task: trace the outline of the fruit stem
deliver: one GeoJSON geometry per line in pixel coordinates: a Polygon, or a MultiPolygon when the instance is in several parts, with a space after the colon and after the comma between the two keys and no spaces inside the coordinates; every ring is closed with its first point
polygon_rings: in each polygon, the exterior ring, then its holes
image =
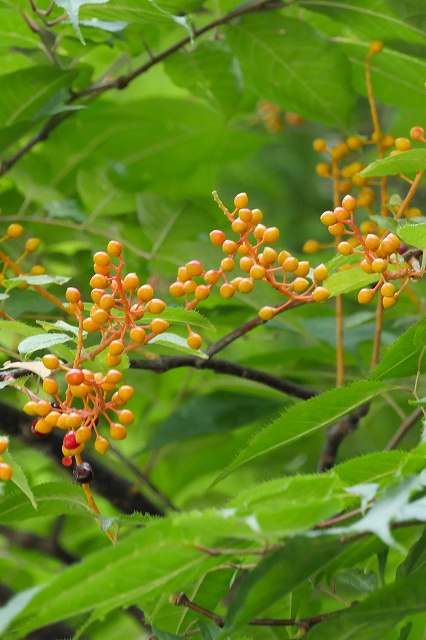
{"type": "MultiPolygon", "coordinates": [[[[84,483],[81,485],[85,493],[87,502],[90,509],[95,515],[100,516],[101,514],[97,506],[91,491],[88,483],[84,483]]],[[[108,530],[106,530],[105,533],[109,539],[114,545],[115,542],[115,536],[108,530]]],[[[77,464],[81,464],[82,462],[81,454],[75,454],[75,460],[77,464]]],[[[97,517],[97,522],[102,529],[101,519],[97,517]]]]}

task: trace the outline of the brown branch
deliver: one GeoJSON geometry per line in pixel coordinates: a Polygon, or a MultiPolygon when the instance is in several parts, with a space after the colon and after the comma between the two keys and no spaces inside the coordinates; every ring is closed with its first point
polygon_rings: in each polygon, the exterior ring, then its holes
{"type": "MultiPolygon", "coordinates": [[[[131,514],[135,511],[157,515],[164,515],[163,511],[138,490],[134,484],[121,476],[115,473],[100,461],[99,457],[85,452],[85,460],[93,466],[95,476],[91,485],[97,493],[103,496],[123,513],[131,514]]],[[[2,416],[1,432],[21,438],[27,443],[48,455],[61,467],[61,451],[63,436],[54,432],[45,438],[37,438],[32,435],[29,422],[27,416],[18,410],[0,401],[0,412],[2,416]]]]}
{"type": "MultiPolygon", "coordinates": [[[[150,55],[149,60],[126,75],[119,76],[114,80],[107,82],[93,84],[79,91],[71,93],[70,97],[65,104],[69,105],[83,98],[95,99],[107,91],[112,90],[123,90],[135,79],[145,73],[152,67],[164,60],[201,36],[246,14],[268,9],[282,8],[283,4],[280,0],[258,0],[250,4],[244,4],[198,29],[194,29],[191,34],[183,38],[163,51],[156,55],[150,55]]],[[[27,142],[23,147],[9,157],[0,160],[0,176],[3,175],[34,147],[48,138],[50,134],[59,124],[73,115],[75,111],[71,110],[60,114],[56,114],[48,118],[40,130],[32,137],[27,142]]]]}
{"type": "Polygon", "coordinates": [[[280,392],[302,399],[307,399],[319,394],[316,390],[298,384],[272,375],[254,368],[233,363],[226,360],[212,358],[204,359],[197,356],[163,356],[152,359],[139,359],[131,360],[130,364],[132,368],[139,369],[149,370],[159,374],[164,373],[172,369],[184,367],[189,367],[201,370],[211,370],[219,374],[231,375],[263,384],[280,392]]]}
{"type": "Polygon", "coordinates": [[[334,466],[340,445],[344,439],[358,428],[360,421],[369,411],[369,404],[364,404],[359,407],[340,420],[335,424],[329,427],[326,432],[326,440],[323,448],[321,452],[318,467],[318,472],[323,472],[329,470],[334,466]]]}
{"type": "Polygon", "coordinates": [[[409,431],[417,422],[422,415],[422,409],[418,408],[409,415],[403,422],[398,430],[389,441],[385,447],[385,450],[391,450],[395,448],[409,431]]]}
{"type": "MultiPolygon", "coordinates": [[[[272,618],[260,619],[253,619],[247,623],[252,626],[275,626],[284,627],[295,626],[307,630],[317,624],[326,620],[334,618],[345,612],[350,608],[359,603],[353,602],[350,607],[346,607],[338,610],[298,620],[297,618],[279,619],[272,618]]],[[[222,616],[202,607],[189,599],[183,592],[170,597],[171,604],[178,606],[184,606],[210,619],[217,626],[221,628],[225,627],[225,618],[222,616]]]]}

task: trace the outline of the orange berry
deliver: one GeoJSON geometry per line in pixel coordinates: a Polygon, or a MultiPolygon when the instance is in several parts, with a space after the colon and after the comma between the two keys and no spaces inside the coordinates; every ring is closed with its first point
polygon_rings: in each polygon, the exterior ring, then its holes
{"type": "Polygon", "coordinates": [[[240,283],[243,278],[240,276],[233,278],[229,283],[234,289],[236,291],[238,290],[239,286],[240,283]]]}
{"type": "Polygon", "coordinates": [[[110,257],[108,253],[107,252],[99,251],[94,254],[93,258],[96,265],[105,267],[110,265],[110,257]]]}
{"type": "Polygon", "coordinates": [[[270,227],[265,230],[263,237],[263,241],[268,243],[272,243],[276,242],[279,238],[280,233],[278,228],[276,227],[270,227]]]}
{"type": "Polygon", "coordinates": [[[246,256],[244,256],[239,260],[239,265],[241,270],[248,273],[253,265],[253,261],[250,257],[246,256]]]}
{"type": "Polygon", "coordinates": [[[146,335],[146,330],[141,327],[134,327],[130,332],[129,336],[132,341],[137,343],[140,344],[144,342],[146,335]]]}
{"type": "Polygon", "coordinates": [[[34,428],[37,432],[45,435],[49,434],[52,430],[53,426],[43,419],[37,420],[37,421],[34,427],[34,428]]]}
{"type": "Polygon", "coordinates": [[[209,297],[210,293],[210,287],[206,285],[198,285],[195,290],[194,293],[195,298],[199,300],[203,300],[209,297]]]}
{"type": "Polygon", "coordinates": [[[368,248],[373,251],[377,250],[379,248],[380,244],[380,239],[377,235],[369,233],[366,237],[365,239],[365,243],[368,248]]]}
{"type": "Polygon", "coordinates": [[[195,281],[191,280],[187,280],[187,281],[183,283],[183,287],[184,293],[188,294],[192,294],[194,293],[197,286],[197,284],[195,281]]]}
{"type": "Polygon", "coordinates": [[[211,241],[213,245],[217,246],[221,246],[225,240],[226,238],[225,233],[221,230],[212,230],[209,235],[211,241]]]}
{"type": "Polygon", "coordinates": [[[47,354],[42,357],[42,361],[45,367],[46,367],[51,370],[57,369],[60,365],[59,360],[56,355],[52,354],[47,354]]]}
{"type": "Polygon", "coordinates": [[[252,216],[253,218],[252,212],[250,209],[246,208],[241,208],[238,213],[239,217],[243,222],[248,223],[252,222],[252,216]]]}
{"type": "Polygon", "coordinates": [[[338,244],[337,249],[339,253],[346,256],[351,254],[353,252],[353,248],[349,242],[343,241],[338,244]]]}
{"type": "Polygon", "coordinates": [[[235,292],[235,291],[234,287],[230,284],[228,283],[224,283],[220,288],[220,294],[223,298],[227,299],[233,296],[235,292]]]}
{"type": "Polygon", "coordinates": [[[259,209],[257,208],[252,210],[252,224],[258,225],[262,220],[263,218],[263,212],[259,209]]]}
{"type": "Polygon", "coordinates": [[[321,246],[319,242],[315,240],[311,239],[306,241],[305,240],[304,246],[303,244],[302,250],[304,253],[311,254],[317,253],[321,248],[321,246]]]}
{"type": "Polygon", "coordinates": [[[112,240],[108,243],[107,247],[107,251],[109,255],[113,257],[117,257],[121,255],[123,247],[122,246],[120,242],[113,240],[112,240]]]}
{"type": "Polygon", "coordinates": [[[331,235],[336,236],[334,237],[341,236],[344,232],[344,226],[342,222],[338,222],[328,227],[328,230],[331,235]]]}
{"type": "Polygon", "coordinates": [[[369,51],[371,55],[372,53],[373,55],[378,54],[383,50],[384,45],[382,41],[378,40],[375,40],[370,43],[369,51]]]}
{"type": "Polygon", "coordinates": [[[9,481],[12,476],[13,472],[12,468],[9,464],[2,462],[0,462],[0,480],[5,481],[9,481]]]}
{"type": "Polygon", "coordinates": [[[106,364],[107,366],[112,367],[118,366],[121,363],[122,359],[121,355],[118,355],[114,356],[109,353],[108,353],[105,358],[106,364]]]}
{"type": "Polygon", "coordinates": [[[364,272],[371,274],[373,273],[372,265],[370,261],[366,259],[363,259],[360,263],[360,265],[364,272]]]}
{"type": "Polygon", "coordinates": [[[263,251],[263,263],[267,265],[271,264],[275,262],[277,258],[277,252],[271,247],[265,247],[263,251]]]}
{"type": "Polygon", "coordinates": [[[328,227],[336,223],[337,222],[337,218],[336,214],[332,211],[326,211],[321,214],[320,219],[320,220],[324,225],[328,227]]]}
{"type": "Polygon", "coordinates": [[[47,414],[44,419],[50,426],[55,427],[56,427],[60,416],[63,415],[58,411],[54,410],[47,414]]]}
{"type": "Polygon", "coordinates": [[[286,258],[283,263],[282,266],[285,271],[290,272],[295,272],[298,267],[299,262],[298,261],[294,256],[289,256],[291,257],[286,258]]]}
{"type": "Polygon", "coordinates": [[[347,221],[350,217],[347,210],[342,207],[336,207],[334,210],[338,222],[343,222],[347,221]]]}
{"type": "Polygon", "coordinates": [[[412,207],[407,209],[404,214],[406,218],[420,217],[422,214],[421,210],[420,209],[416,207],[412,207]]]}
{"type": "Polygon", "coordinates": [[[41,243],[41,239],[39,238],[30,238],[26,241],[25,246],[25,248],[28,252],[32,253],[36,251],[40,245],[41,243]]]}
{"type": "Polygon", "coordinates": [[[37,402],[35,401],[27,401],[23,407],[23,411],[28,415],[33,416],[39,415],[37,411],[37,402]]]}
{"type": "Polygon", "coordinates": [[[179,297],[184,295],[183,283],[179,281],[176,281],[169,286],[169,290],[170,294],[174,297],[179,297]]]}
{"type": "Polygon", "coordinates": [[[124,385],[120,387],[119,388],[117,392],[119,397],[126,402],[131,399],[134,393],[134,389],[132,386],[128,385],[124,385]]]}
{"type": "Polygon", "coordinates": [[[99,325],[94,322],[92,318],[87,318],[83,320],[83,329],[89,333],[92,333],[98,330],[99,330],[99,325]]]}
{"type": "Polygon", "coordinates": [[[387,267],[387,261],[381,258],[378,258],[374,259],[371,265],[371,267],[374,273],[382,273],[386,271],[387,267]]]}
{"type": "Polygon", "coordinates": [[[2,454],[7,450],[8,446],[8,439],[5,437],[0,437],[0,454],[2,454]]]}
{"type": "Polygon", "coordinates": [[[127,437],[127,431],[126,427],[118,422],[114,422],[110,425],[109,430],[109,434],[113,440],[125,440],[123,439],[127,437]]]}
{"type": "Polygon", "coordinates": [[[232,240],[225,240],[222,245],[222,251],[226,254],[231,254],[236,252],[238,248],[238,246],[236,242],[232,240]]]}
{"type": "Polygon", "coordinates": [[[15,223],[9,225],[7,229],[6,234],[9,238],[17,238],[21,236],[24,231],[24,229],[22,225],[15,223]]]}
{"type": "Polygon", "coordinates": [[[228,258],[224,258],[221,262],[220,266],[223,271],[228,272],[232,271],[235,267],[235,263],[233,259],[229,257],[228,258]]]}
{"type": "Polygon", "coordinates": [[[256,264],[252,266],[249,273],[250,273],[250,277],[254,280],[258,280],[262,279],[265,275],[266,272],[265,267],[256,264]]]}
{"type": "Polygon", "coordinates": [[[31,269],[31,275],[41,275],[45,273],[45,268],[40,265],[34,265],[31,269]]]}
{"type": "Polygon", "coordinates": [[[113,356],[117,356],[119,355],[123,352],[124,348],[124,345],[122,341],[117,339],[118,340],[114,340],[108,345],[108,349],[109,353],[113,356]]]}
{"type": "Polygon", "coordinates": [[[105,289],[96,288],[91,290],[91,297],[92,301],[96,304],[99,304],[101,298],[106,294],[105,289]]]}
{"type": "Polygon", "coordinates": [[[95,449],[99,454],[103,455],[107,451],[109,447],[109,443],[107,439],[101,436],[97,436],[97,437],[94,444],[95,449]]]}
{"type": "Polygon", "coordinates": [[[102,325],[106,323],[108,319],[108,312],[104,309],[97,308],[93,308],[90,312],[90,316],[95,323],[99,325],[102,325]]]}
{"type": "Polygon", "coordinates": [[[123,375],[121,371],[112,369],[107,372],[107,373],[105,377],[106,382],[111,383],[115,385],[116,384],[122,379],[123,375]]]}
{"type": "Polygon", "coordinates": [[[128,409],[123,409],[125,410],[120,411],[118,415],[121,424],[128,425],[133,423],[134,421],[134,412],[128,409]]]}
{"type": "Polygon", "coordinates": [[[247,229],[247,223],[242,220],[238,217],[232,222],[231,227],[234,232],[240,235],[244,233],[247,229]]]}
{"type": "Polygon", "coordinates": [[[74,429],[79,427],[82,423],[83,419],[81,415],[81,414],[76,411],[73,411],[67,415],[66,424],[68,429],[74,429]]]}
{"type": "Polygon", "coordinates": [[[202,337],[198,334],[193,332],[188,336],[187,341],[187,343],[189,347],[195,350],[196,350],[200,349],[202,342],[202,337]]]}
{"type": "Polygon", "coordinates": [[[375,293],[372,289],[366,288],[364,288],[359,291],[358,296],[358,302],[361,304],[366,304],[372,301],[374,297],[375,293]]]}
{"type": "Polygon", "coordinates": [[[396,303],[397,302],[397,298],[394,296],[392,297],[383,297],[382,300],[382,304],[384,308],[389,308],[393,307],[396,303]]]}
{"type": "MultiPolygon", "coordinates": [[[[138,288],[137,295],[139,299],[143,302],[147,302],[153,299],[154,295],[154,291],[153,287],[149,284],[144,284],[138,288]]],[[[186,269],[185,272],[186,274],[186,269]]]]}
{"type": "Polygon", "coordinates": [[[395,293],[396,289],[394,285],[390,282],[386,282],[382,285],[381,290],[381,295],[384,297],[393,297],[395,293]]]}
{"type": "Polygon", "coordinates": [[[130,290],[132,291],[138,288],[140,283],[139,278],[136,273],[132,272],[127,274],[126,274],[122,281],[122,285],[125,290],[130,290]]]}
{"type": "Polygon", "coordinates": [[[293,282],[293,290],[297,293],[303,293],[309,286],[309,281],[302,277],[297,277],[293,282]]]}
{"type": "Polygon", "coordinates": [[[322,263],[320,264],[314,268],[313,273],[314,281],[317,282],[321,282],[325,280],[328,276],[329,275],[328,270],[328,269],[325,264],[322,263]]]}
{"type": "Polygon", "coordinates": [[[41,400],[36,402],[36,415],[44,417],[51,411],[51,407],[50,403],[45,400],[41,400]]]}
{"type": "Polygon", "coordinates": [[[254,237],[259,241],[261,241],[263,238],[264,234],[266,230],[266,226],[262,224],[257,224],[253,232],[254,237]]]}
{"type": "Polygon", "coordinates": [[[219,272],[215,270],[208,270],[204,275],[204,279],[207,284],[213,285],[217,283],[220,279],[220,272],[219,272]]]}
{"type": "Polygon", "coordinates": [[[388,255],[395,252],[399,249],[401,243],[398,237],[394,233],[390,233],[381,241],[381,248],[384,253],[388,255]]]}
{"type": "Polygon", "coordinates": [[[421,140],[425,137],[424,136],[425,133],[423,128],[419,126],[415,126],[410,129],[410,137],[414,140],[421,140]]]}
{"type": "Polygon", "coordinates": [[[267,321],[273,318],[276,312],[276,309],[272,307],[268,306],[264,306],[259,310],[258,314],[261,319],[265,321],[267,321]]]}
{"type": "Polygon", "coordinates": [[[234,204],[237,209],[240,209],[248,206],[248,198],[247,193],[243,192],[238,194],[234,197],[234,204]]]}
{"type": "Polygon", "coordinates": [[[92,431],[89,427],[85,426],[82,426],[76,430],[75,435],[76,442],[79,444],[88,442],[91,439],[92,435],[92,431]]]}
{"type": "Polygon", "coordinates": [[[64,413],[62,413],[58,418],[56,424],[57,427],[61,429],[68,429],[67,424],[68,414],[64,413]]]}
{"type": "Polygon", "coordinates": [[[321,177],[329,177],[331,174],[330,165],[324,162],[321,162],[316,165],[315,170],[318,176],[321,177]]]}
{"type": "Polygon", "coordinates": [[[245,294],[249,293],[253,290],[254,286],[254,281],[250,278],[242,278],[240,282],[239,283],[238,288],[240,292],[245,294]]]}
{"type": "Polygon", "coordinates": [[[76,397],[81,398],[85,398],[89,392],[90,390],[88,386],[84,384],[80,384],[82,385],[70,385],[70,390],[73,396],[76,397]]]}
{"type": "Polygon", "coordinates": [[[326,300],[330,297],[330,293],[329,292],[326,288],[322,287],[316,287],[312,294],[313,300],[316,302],[323,302],[326,300]]]}
{"type": "Polygon", "coordinates": [[[237,251],[239,255],[243,256],[247,256],[249,253],[249,247],[244,243],[243,243],[239,245],[237,251]]]}
{"type": "Polygon", "coordinates": [[[110,294],[105,294],[100,297],[99,301],[99,305],[101,309],[109,311],[110,309],[114,307],[115,303],[115,299],[114,295],[110,294]]]}
{"type": "Polygon", "coordinates": [[[363,140],[358,136],[354,135],[347,138],[346,142],[347,146],[352,150],[356,150],[361,148],[363,144],[363,140]]]}
{"type": "Polygon", "coordinates": [[[326,142],[324,139],[315,139],[312,144],[314,151],[319,152],[325,152],[327,147],[326,142]]]}
{"type": "MultiPolygon", "coordinates": [[[[185,267],[182,266],[178,268],[178,280],[182,282],[184,282],[188,280],[189,279],[189,275],[185,267]]],[[[153,297],[154,293],[153,291],[153,295],[150,297],[153,297]]]]}
{"type": "Polygon", "coordinates": [[[194,277],[201,275],[203,271],[203,267],[201,263],[201,262],[194,260],[189,262],[186,265],[186,269],[189,276],[194,277]]]}
{"type": "Polygon", "coordinates": [[[165,308],[166,307],[166,303],[162,300],[157,298],[152,298],[147,304],[147,308],[150,313],[154,314],[158,314],[162,312],[165,308]]]}
{"type": "Polygon", "coordinates": [[[54,380],[50,378],[45,378],[43,381],[43,388],[46,393],[50,395],[54,395],[57,393],[58,389],[58,383],[54,380]]]}
{"type": "Polygon", "coordinates": [[[153,333],[160,334],[164,332],[169,328],[170,324],[165,320],[160,318],[156,318],[152,320],[150,324],[150,328],[153,333]]]}
{"type": "Polygon", "coordinates": [[[297,268],[295,272],[294,272],[296,276],[304,277],[309,273],[310,269],[310,263],[307,261],[299,261],[298,267],[297,268]]]}
{"type": "Polygon", "coordinates": [[[66,291],[65,296],[67,301],[71,303],[75,304],[80,301],[81,297],[81,293],[78,289],[73,287],[70,287],[66,289],[66,291]]]}
{"type": "Polygon", "coordinates": [[[90,280],[90,286],[93,288],[100,289],[104,289],[106,288],[108,284],[108,280],[107,279],[104,275],[100,274],[95,274],[90,280]]]}
{"type": "Polygon", "coordinates": [[[394,142],[395,146],[398,151],[406,151],[412,148],[411,141],[407,138],[401,137],[394,140],[396,141],[394,142]]]}

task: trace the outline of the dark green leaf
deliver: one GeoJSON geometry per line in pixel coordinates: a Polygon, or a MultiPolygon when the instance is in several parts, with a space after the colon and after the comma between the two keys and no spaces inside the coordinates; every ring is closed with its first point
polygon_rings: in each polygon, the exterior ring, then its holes
{"type": "Polygon", "coordinates": [[[421,249],[426,249],[426,223],[420,223],[418,224],[405,224],[398,227],[398,233],[399,237],[407,243],[421,249]]]}
{"type": "Polygon", "coordinates": [[[30,354],[36,351],[49,348],[55,345],[64,343],[73,339],[70,336],[62,333],[50,333],[48,334],[41,334],[29,337],[20,342],[18,348],[20,354],[25,355],[30,354]]]}
{"type": "Polygon", "coordinates": [[[426,326],[426,320],[422,320],[411,327],[394,342],[387,350],[384,354],[381,361],[372,371],[370,376],[372,380],[398,378],[413,374],[417,371],[419,348],[416,344],[416,336],[418,329],[423,330],[426,326]]]}

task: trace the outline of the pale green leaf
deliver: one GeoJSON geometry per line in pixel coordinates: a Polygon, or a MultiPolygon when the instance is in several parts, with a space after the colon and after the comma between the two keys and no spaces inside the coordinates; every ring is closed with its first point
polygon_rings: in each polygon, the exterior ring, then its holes
{"type": "Polygon", "coordinates": [[[402,152],[397,155],[387,157],[383,159],[376,160],[361,171],[359,175],[367,177],[395,175],[401,173],[406,174],[422,170],[426,170],[426,149],[412,149],[407,151],[402,152]]]}
{"type": "Polygon", "coordinates": [[[2,285],[9,289],[19,286],[24,283],[35,286],[44,286],[50,284],[57,284],[61,285],[67,283],[70,279],[69,277],[49,275],[45,274],[39,275],[21,275],[16,277],[5,279],[2,285]]]}
{"type": "MultiPolygon", "coordinates": [[[[187,310],[181,307],[167,306],[161,313],[161,317],[172,323],[181,324],[195,326],[214,331],[216,330],[213,324],[197,310],[187,310]]],[[[151,314],[147,312],[144,315],[144,319],[152,319],[159,316],[156,314],[151,314]]]]}
{"type": "Polygon", "coordinates": [[[36,499],[24,471],[21,466],[16,460],[10,453],[9,451],[5,451],[2,455],[5,461],[12,466],[13,472],[11,480],[25,495],[30,501],[34,509],[37,510],[38,508],[36,499]]]}
{"type": "Polygon", "coordinates": [[[81,32],[79,22],[79,11],[81,6],[89,4],[103,4],[109,1],[107,0],[55,0],[55,3],[60,7],[65,10],[76,33],[81,42],[84,44],[84,39],[81,32]]]}
{"type": "Polygon", "coordinates": [[[186,339],[176,334],[170,332],[166,332],[156,336],[150,341],[149,345],[156,345],[168,347],[174,350],[197,356],[206,360],[208,357],[205,353],[200,350],[195,350],[189,347],[188,347],[186,339]]]}
{"type": "Polygon", "coordinates": [[[421,249],[426,249],[426,223],[421,223],[417,224],[406,224],[399,226],[398,230],[398,234],[401,239],[408,244],[421,249]]]}
{"type": "Polygon", "coordinates": [[[328,290],[331,296],[335,296],[365,287],[379,279],[379,275],[374,273],[370,274],[365,273],[358,265],[357,267],[331,274],[323,283],[324,287],[328,290]]]}
{"type": "Polygon", "coordinates": [[[27,355],[42,349],[47,349],[55,345],[64,343],[73,339],[70,336],[62,333],[43,333],[26,338],[18,344],[18,349],[20,354],[27,355]]]}
{"type": "Polygon", "coordinates": [[[370,376],[372,380],[376,380],[403,377],[416,373],[418,364],[419,347],[416,343],[416,335],[418,331],[426,329],[426,319],[413,325],[392,344],[385,352],[380,362],[372,371],[370,376]]]}
{"type": "Polygon", "coordinates": [[[37,517],[67,514],[72,514],[81,513],[93,516],[87,504],[84,494],[79,486],[66,483],[53,482],[39,485],[32,488],[33,498],[37,505],[37,510],[34,509],[32,505],[28,500],[27,496],[22,493],[12,493],[0,501],[0,522],[5,523],[22,522],[37,517]]]}

